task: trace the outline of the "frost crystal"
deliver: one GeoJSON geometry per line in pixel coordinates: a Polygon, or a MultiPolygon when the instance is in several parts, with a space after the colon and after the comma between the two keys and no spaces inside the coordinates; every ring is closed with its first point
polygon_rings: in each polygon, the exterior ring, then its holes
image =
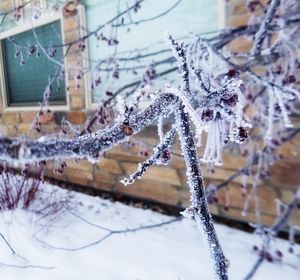
{"type": "Polygon", "coordinates": [[[218,165],[222,164],[221,154],[225,144],[229,141],[237,143],[242,143],[247,139],[248,135],[246,128],[251,126],[243,114],[244,104],[244,89],[243,82],[238,77],[238,72],[232,69],[224,72],[221,68],[225,64],[214,53],[208,43],[199,38],[185,50],[183,46],[177,43],[170,35],[168,39],[180,65],[182,84],[180,89],[172,88],[166,88],[166,91],[172,92],[180,99],[184,106],[184,110],[189,116],[195,127],[198,144],[200,147],[203,132],[207,133],[207,138],[204,153],[201,161],[208,163],[218,165]],[[193,73],[192,78],[188,73],[193,73]],[[215,68],[217,64],[218,69],[215,68]]]}

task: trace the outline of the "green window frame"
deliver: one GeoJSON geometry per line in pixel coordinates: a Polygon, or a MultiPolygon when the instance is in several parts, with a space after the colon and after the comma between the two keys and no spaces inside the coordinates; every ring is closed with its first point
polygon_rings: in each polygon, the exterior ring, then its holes
{"type": "MultiPolygon", "coordinates": [[[[22,48],[22,55],[16,56],[17,50],[16,43],[21,46],[28,46],[36,45],[36,41],[33,30],[31,29],[5,38],[0,41],[0,54],[2,78],[2,90],[4,91],[6,107],[38,106],[43,100],[44,93],[50,80],[54,80],[51,84],[51,95],[49,99],[50,106],[63,105],[67,105],[66,92],[66,83],[64,75],[59,74],[59,65],[52,60],[39,48],[29,57],[27,53],[26,48],[22,48]],[[23,66],[21,61],[25,61],[23,66]]],[[[39,42],[43,46],[45,50],[49,51],[49,45],[60,45],[63,43],[61,19],[38,26],[34,28],[36,34],[39,42]]],[[[55,48],[56,53],[54,59],[63,64],[63,47],[55,48]]]]}

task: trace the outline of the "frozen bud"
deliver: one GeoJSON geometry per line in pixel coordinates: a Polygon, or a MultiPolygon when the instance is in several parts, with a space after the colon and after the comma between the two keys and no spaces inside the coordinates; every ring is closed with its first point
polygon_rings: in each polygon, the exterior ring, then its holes
{"type": "Polygon", "coordinates": [[[238,130],[238,135],[239,139],[242,143],[244,141],[248,138],[248,134],[247,130],[243,127],[239,127],[238,130]]]}
{"type": "Polygon", "coordinates": [[[289,84],[297,82],[296,81],[296,79],[294,75],[290,75],[286,78],[285,83],[289,84]]]}
{"type": "Polygon", "coordinates": [[[36,46],[32,45],[30,47],[29,45],[27,52],[29,57],[30,57],[34,54],[36,50],[36,46]]]}
{"type": "Polygon", "coordinates": [[[115,70],[112,75],[114,77],[112,78],[119,79],[119,71],[115,70]]]}
{"type": "Polygon", "coordinates": [[[247,7],[250,12],[254,12],[256,8],[256,6],[257,6],[261,3],[257,0],[252,0],[254,1],[250,1],[247,6],[247,7]]]}
{"type": "Polygon", "coordinates": [[[248,133],[246,129],[243,127],[237,127],[239,128],[235,128],[231,136],[231,140],[238,143],[244,142],[248,137],[248,133]]]}
{"type": "Polygon", "coordinates": [[[16,49],[15,58],[19,57],[21,52],[19,48],[17,51],[16,49]]]}
{"type": "Polygon", "coordinates": [[[57,52],[56,48],[52,47],[50,49],[49,55],[52,59],[53,58],[56,56],[56,52],[57,52]]]}
{"type": "Polygon", "coordinates": [[[274,139],[272,139],[271,142],[274,146],[279,146],[280,144],[280,142],[278,140],[274,139]]]}
{"type": "Polygon", "coordinates": [[[293,247],[289,247],[288,250],[289,253],[293,254],[294,252],[294,251],[293,247]]]}
{"type": "Polygon", "coordinates": [[[262,172],[259,173],[259,178],[262,179],[266,179],[266,173],[262,171],[262,172]]]}
{"type": "Polygon", "coordinates": [[[269,262],[273,262],[273,258],[271,254],[268,252],[266,252],[265,255],[265,259],[269,262]]]}
{"type": "Polygon", "coordinates": [[[122,127],[123,129],[124,134],[127,136],[131,136],[133,134],[133,130],[132,127],[128,124],[124,123],[122,127]]]}
{"type": "Polygon", "coordinates": [[[213,110],[207,109],[208,110],[204,110],[202,113],[201,120],[202,118],[202,120],[207,122],[212,120],[213,118],[213,110]]]}
{"type": "Polygon", "coordinates": [[[95,85],[98,86],[101,82],[101,77],[98,77],[95,81],[95,85]]]}
{"type": "Polygon", "coordinates": [[[224,104],[228,106],[235,106],[237,104],[238,100],[238,95],[236,94],[232,94],[234,95],[224,95],[221,99],[224,104]]]}
{"type": "Polygon", "coordinates": [[[146,158],[149,154],[148,151],[144,151],[144,155],[146,158]]]}
{"type": "Polygon", "coordinates": [[[230,78],[234,78],[239,76],[239,71],[238,71],[235,69],[230,69],[227,73],[226,75],[230,78]]]}
{"type": "Polygon", "coordinates": [[[283,255],[281,251],[280,250],[276,250],[275,252],[277,256],[277,257],[282,258],[283,255]]]}
{"type": "Polygon", "coordinates": [[[113,96],[113,93],[111,91],[107,91],[104,93],[108,96],[113,96]]]}
{"type": "Polygon", "coordinates": [[[170,149],[164,149],[161,154],[160,158],[159,159],[160,163],[164,165],[168,164],[171,159],[171,154],[169,150],[170,149]]]}
{"type": "Polygon", "coordinates": [[[39,162],[40,167],[41,166],[46,165],[46,160],[43,160],[39,162]]]}
{"type": "Polygon", "coordinates": [[[278,103],[275,103],[274,105],[274,109],[277,114],[280,114],[281,113],[281,109],[278,103]]]}

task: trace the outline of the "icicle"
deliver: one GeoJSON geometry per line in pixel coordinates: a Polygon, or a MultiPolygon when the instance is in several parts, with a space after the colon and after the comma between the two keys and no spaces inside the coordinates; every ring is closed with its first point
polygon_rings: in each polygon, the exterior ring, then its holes
{"type": "Polygon", "coordinates": [[[163,117],[160,116],[158,119],[157,129],[159,138],[160,141],[164,140],[163,139],[163,135],[164,137],[163,132],[163,117]]]}
{"type": "Polygon", "coordinates": [[[275,87],[273,87],[274,94],[276,95],[280,109],[281,109],[281,111],[285,125],[285,127],[293,127],[293,126],[290,120],[284,103],[282,97],[279,92],[277,88],[275,87]]]}
{"type": "Polygon", "coordinates": [[[273,132],[273,128],[274,112],[274,105],[275,107],[274,100],[274,93],[273,91],[269,91],[269,102],[268,119],[268,125],[266,135],[265,137],[268,141],[272,139],[273,132]]]}

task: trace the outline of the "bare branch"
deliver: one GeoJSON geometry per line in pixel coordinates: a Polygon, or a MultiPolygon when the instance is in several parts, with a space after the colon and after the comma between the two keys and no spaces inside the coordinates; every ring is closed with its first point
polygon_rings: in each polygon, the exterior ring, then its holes
{"type": "MultiPolygon", "coordinates": [[[[123,179],[121,182],[125,185],[131,184],[135,182],[135,180],[141,178],[142,175],[153,165],[158,164],[162,164],[162,161],[160,160],[163,156],[168,157],[170,156],[168,155],[164,155],[164,153],[168,153],[168,150],[175,136],[176,130],[174,126],[166,135],[159,145],[158,145],[153,149],[154,151],[151,157],[142,163],[139,164],[138,169],[137,171],[136,171],[127,178],[123,179]]],[[[169,159],[165,159],[167,164],[169,159]]]]}
{"type": "MultiPolygon", "coordinates": [[[[262,246],[261,251],[265,253],[268,250],[273,239],[277,234],[288,222],[290,217],[293,212],[297,207],[300,202],[300,188],[295,194],[295,195],[292,201],[287,206],[282,214],[275,222],[272,227],[264,229],[265,234],[263,235],[262,246]]],[[[255,263],[251,270],[250,271],[243,280],[250,280],[254,276],[256,272],[263,263],[265,260],[264,256],[266,254],[262,254],[255,263]]]]}
{"type": "Polygon", "coordinates": [[[97,160],[99,156],[105,151],[116,145],[126,141],[127,137],[136,134],[148,126],[159,116],[165,113],[168,109],[174,105],[177,99],[174,95],[166,93],[157,98],[156,100],[143,111],[131,117],[129,124],[119,123],[100,131],[83,136],[78,137],[72,140],[53,140],[37,141],[14,139],[3,137],[0,138],[0,159],[10,162],[32,162],[47,159],[63,158],[86,157],[91,160],[97,160]]]}
{"type": "MultiPolygon", "coordinates": [[[[145,225],[137,227],[125,229],[117,230],[113,230],[107,229],[107,234],[104,235],[104,236],[97,240],[93,242],[88,243],[88,244],[77,247],[71,248],[69,248],[54,246],[38,238],[36,239],[40,242],[45,245],[49,248],[56,250],[71,251],[78,251],[92,247],[101,243],[105,240],[114,235],[130,233],[134,233],[140,231],[150,229],[157,228],[174,223],[179,221],[183,218],[181,217],[177,217],[164,222],[149,225],[145,225]]],[[[79,218],[82,220],[93,226],[103,228],[88,221],[83,218],[79,218]]]]}
{"type": "Polygon", "coordinates": [[[270,4],[268,4],[269,8],[264,19],[259,28],[259,29],[256,34],[254,44],[251,52],[253,56],[260,54],[263,44],[273,20],[276,12],[280,4],[280,0],[272,0],[270,4]]]}

